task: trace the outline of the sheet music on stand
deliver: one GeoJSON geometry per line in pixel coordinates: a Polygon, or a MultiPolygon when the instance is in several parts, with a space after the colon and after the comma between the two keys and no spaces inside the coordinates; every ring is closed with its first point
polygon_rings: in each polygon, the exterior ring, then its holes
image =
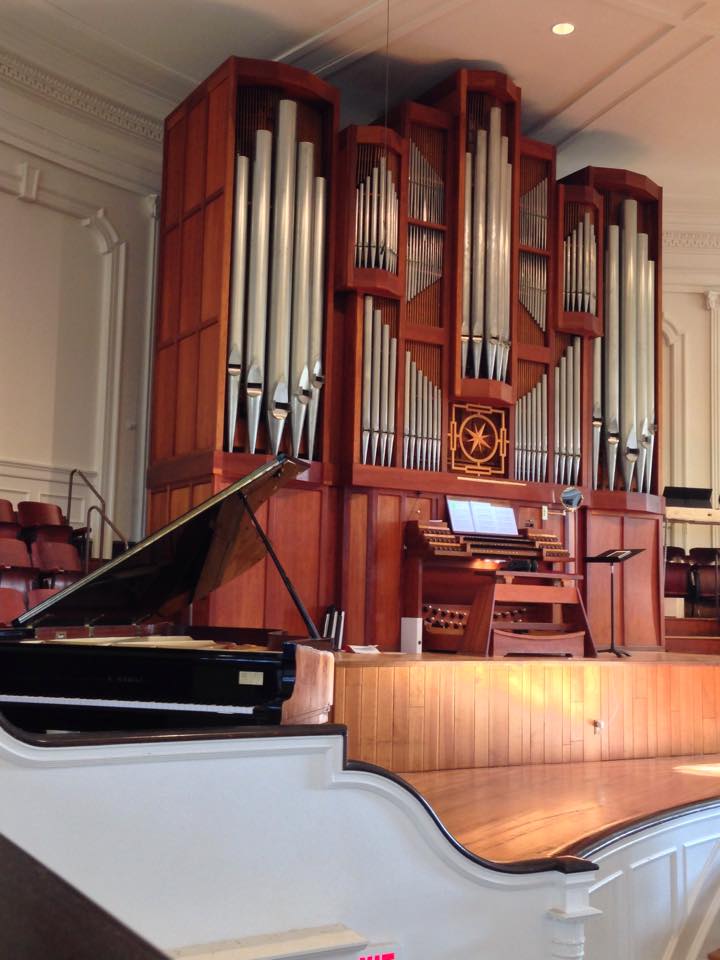
{"type": "Polygon", "coordinates": [[[517,524],[513,508],[508,506],[499,506],[487,502],[457,498],[447,496],[447,502],[450,524],[453,532],[459,534],[470,534],[504,536],[518,536],[517,524]]]}

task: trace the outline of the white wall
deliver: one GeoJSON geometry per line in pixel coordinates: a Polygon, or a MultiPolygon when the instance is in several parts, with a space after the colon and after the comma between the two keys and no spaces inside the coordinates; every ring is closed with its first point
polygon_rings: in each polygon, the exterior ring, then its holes
{"type": "MultiPolygon", "coordinates": [[[[109,514],[132,539],[143,534],[144,461],[155,222],[154,192],[158,190],[161,161],[160,127],[154,128],[152,141],[118,130],[52,102],[52,89],[42,101],[14,88],[0,89],[0,496],[13,500],[44,499],[66,505],[68,471],[74,467],[84,470],[108,501],[109,514]],[[132,162],[142,146],[143,165],[132,162]]],[[[72,520],[80,524],[92,499],[81,488],[73,499],[72,520]]]]}
{"type": "MultiPolygon", "coordinates": [[[[709,487],[713,489],[713,505],[717,507],[720,494],[720,293],[720,217],[709,211],[676,208],[667,215],[664,242],[663,362],[664,374],[664,414],[665,434],[663,472],[664,484],[709,487]]],[[[720,545],[719,531],[706,527],[678,526],[673,528],[670,541],[686,547],[720,545]]]]}

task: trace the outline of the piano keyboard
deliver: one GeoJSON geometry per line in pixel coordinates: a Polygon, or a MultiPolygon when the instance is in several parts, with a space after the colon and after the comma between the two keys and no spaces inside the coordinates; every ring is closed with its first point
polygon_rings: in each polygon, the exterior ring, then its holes
{"type": "Polygon", "coordinates": [[[252,715],[255,708],[251,706],[141,701],[106,699],[91,699],[68,697],[10,695],[0,695],[0,703],[23,705],[43,705],[77,707],[93,707],[140,710],[155,710],[226,714],[231,715],[252,715]]]}

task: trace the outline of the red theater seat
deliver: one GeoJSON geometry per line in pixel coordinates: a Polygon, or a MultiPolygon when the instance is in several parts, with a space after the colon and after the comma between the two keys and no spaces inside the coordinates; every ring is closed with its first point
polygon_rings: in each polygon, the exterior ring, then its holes
{"type": "Polygon", "coordinates": [[[16,617],[25,612],[26,608],[24,594],[19,590],[8,588],[0,588],[0,625],[5,626],[9,626],[16,617]]]}
{"type": "Polygon", "coordinates": [[[26,544],[22,541],[6,538],[0,538],[0,587],[8,587],[20,590],[24,593],[32,586],[35,575],[26,544]]]}
{"type": "Polygon", "coordinates": [[[4,499],[0,499],[0,538],[17,538],[19,533],[20,527],[16,519],[15,512],[10,501],[4,499]]]}
{"type": "Polygon", "coordinates": [[[71,527],[67,524],[59,506],[52,503],[25,501],[18,503],[18,518],[21,528],[21,536],[29,542],[42,540],[65,543],[69,543],[73,532],[71,527]]]}
{"type": "Polygon", "coordinates": [[[60,592],[58,588],[36,588],[28,591],[28,610],[41,603],[50,597],[60,592]]]}
{"type": "Polygon", "coordinates": [[[33,543],[31,548],[33,565],[51,588],[62,589],[82,577],[82,567],[78,551],[72,544],[41,540],[33,543]]]}

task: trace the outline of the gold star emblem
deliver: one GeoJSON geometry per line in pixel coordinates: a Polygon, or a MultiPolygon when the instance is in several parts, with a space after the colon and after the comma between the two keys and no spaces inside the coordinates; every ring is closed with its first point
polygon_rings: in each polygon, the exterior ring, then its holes
{"type": "Polygon", "coordinates": [[[472,427],[468,427],[468,434],[469,438],[472,442],[470,453],[474,454],[478,449],[481,453],[490,448],[490,441],[487,435],[487,430],[486,425],[476,425],[472,427]]]}

